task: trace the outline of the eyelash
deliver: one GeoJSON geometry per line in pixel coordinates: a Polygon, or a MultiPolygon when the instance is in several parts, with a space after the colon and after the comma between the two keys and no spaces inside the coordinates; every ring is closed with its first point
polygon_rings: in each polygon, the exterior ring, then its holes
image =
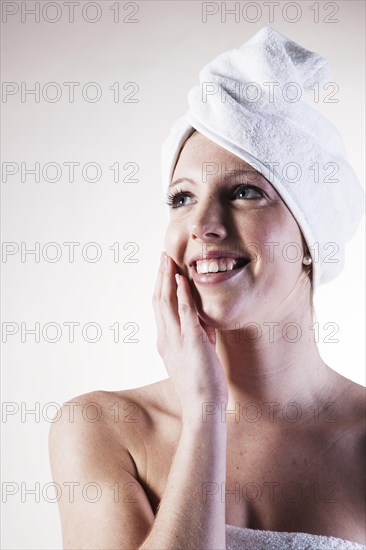
{"type": "MultiPolygon", "coordinates": [[[[174,208],[179,208],[185,205],[176,206],[176,198],[182,196],[182,197],[187,196],[191,196],[191,193],[185,192],[181,189],[177,189],[167,196],[166,204],[174,208]]],[[[245,189],[249,188],[253,189],[260,194],[263,199],[264,195],[263,191],[255,186],[247,183],[243,183],[236,185],[233,189],[234,194],[240,189],[245,189]]],[[[254,199],[247,199],[250,200],[256,200],[254,199]]]]}

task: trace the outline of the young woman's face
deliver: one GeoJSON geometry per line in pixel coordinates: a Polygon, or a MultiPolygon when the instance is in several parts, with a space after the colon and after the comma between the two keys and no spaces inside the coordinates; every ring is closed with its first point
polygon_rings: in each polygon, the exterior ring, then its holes
{"type": "Polygon", "coordinates": [[[249,322],[278,321],[298,307],[304,294],[303,284],[299,284],[299,278],[306,281],[302,261],[304,255],[303,240],[299,228],[291,213],[273,187],[267,180],[244,161],[217,145],[201,134],[196,133],[184,144],[171,181],[181,180],[168,190],[169,194],[178,192],[170,206],[170,218],[165,237],[165,250],[174,260],[180,273],[187,277],[199,316],[208,324],[233,329],[249,322]],[[250,260],[244,267],[234,270],[235,275],[214,284],[203,284],[194,280],[195,265],[190,266],[192,256],[201,255],[207,251],[217,251],[218,255],[231,251],[250,260]],[[239,186],[244,183],[252,187],[239,186]]]}

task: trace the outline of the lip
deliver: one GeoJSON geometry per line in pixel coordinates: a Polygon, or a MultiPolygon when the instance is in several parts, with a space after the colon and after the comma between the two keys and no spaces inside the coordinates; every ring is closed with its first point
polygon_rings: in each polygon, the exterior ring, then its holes
{"type": "MultiPolygon", "coordinates": [[[[197,272],[194,265],[190,266],[192,277],[195,283],[199,285],[207,285],[218,284],[226,281],[242,273],[250,262],[249,259],[246,264],[236,269],[230,271],[226,271],[213,273],[202,274],[197,272]]],[[[216,256],[217,257],[234,257],[232,256],[216,256]]]]}
{"type": "Polygon", "coordinates": [[[197,260],[205,260],[221,258],[244,259],[246,259],[249,263],[250,258],[234,251],[230,252],[231,251],[222,251],[216,250],[218,251],[208,251],[204,253],[198,254],[192,257],[189,262],[189,267],[196,271],[196,267],[195,265],[197,260]]]}

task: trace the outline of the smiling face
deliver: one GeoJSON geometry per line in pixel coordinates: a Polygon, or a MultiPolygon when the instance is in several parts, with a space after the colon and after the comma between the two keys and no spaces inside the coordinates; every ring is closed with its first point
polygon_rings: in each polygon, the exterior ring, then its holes
{"type": "MultiPolygon", "coordinates": [[[[173,174],[172,183],[180,180],[169,189],[170,218],[165,237],[165,250],[174,260],[180,273],[187,277],[198,313],[205,322],[212,325],[233,329],[246,323],[280,320],[300,306],[309,303],[310,282],[302,262],[306,250],[302,235],[295,219],[271,184],[248,164],[196,131],[186,142],[181,152],[173,174]],[[207,252],[214,252],[220,258],[231,252],[236,256],[242,258],[238,268],[227,274],[198,276],[196,263],[190,266],[193,256],[202,256],[207,252]],[[251,260],[243,266],[243,257],[251,260]]],[[[215,262],[224,270],[226,263],[215,262]]]]}

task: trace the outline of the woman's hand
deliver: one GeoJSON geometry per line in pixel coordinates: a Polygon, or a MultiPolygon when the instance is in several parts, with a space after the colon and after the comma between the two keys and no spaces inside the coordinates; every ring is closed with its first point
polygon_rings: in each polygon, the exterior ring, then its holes
{"type": "Polygon", "coordinates": [[[153,303],[157,325],[157,345],[158,351],[162,358],[170,378],[181,401],[182,415],[196,414],[201,410],[204,402],[227,403],[227,386],[224,372],[215,350],[215,333],[208,334],[206,325],[198,317],[187,279],[181,275],[178,285],[175,278],[177,271],[174,261],[164,253],[167,263],[165,268],[163,254],[159,270],[153,299],[153,303]]]}

